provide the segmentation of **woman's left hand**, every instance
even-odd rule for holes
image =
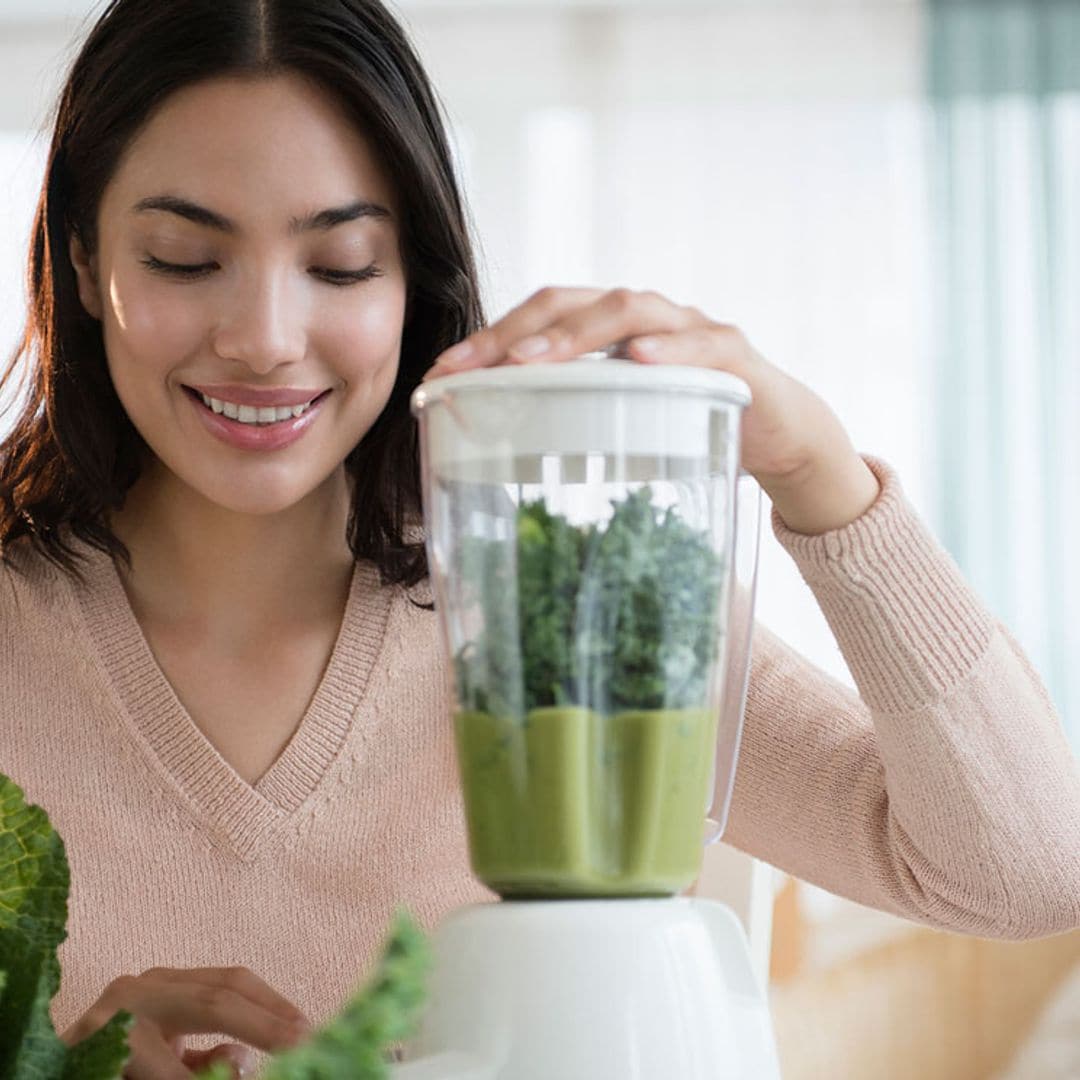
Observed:
[[[586,352],[610,348],[613,354],[643,363],[666,363],[713,368],[734,374],[749,385],[753,401],[742,419],[741,465],[758,480],[788,525],[797,531],[817,533],[842,526],[860,515],[877,498],[878,482],[854,449],[842,425],[827,404],[811,390],[767,361],[735,326],[713,321],[695,308],[678,305],[654,292],[551,287],[542,289],[498,321],[474,333],[439,356],[425,379],[485,366],[565,361]]]

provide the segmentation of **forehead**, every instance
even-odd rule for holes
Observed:
[[[175,92],[153,115],[128,146],[104,195],[103,213],[151,194],[182,191],[183,196],[241,219],[295,213],[315,205],[338,205],[361,198],[395,208],[393,188],[371,143],[336,98],[311,81],[292,73],[260,78],[224,78],[205,81]]]

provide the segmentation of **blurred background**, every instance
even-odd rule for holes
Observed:
[[[1024,643],[1080,746],[1080,623],[1080,564],[1065,554],[1080,547],[1080,503],[1066,486],[1080,465],[1080,2],[863,0],[403,0],[396,7],[413,33],[450,118],[482,257],[489,315],[494,317],[547,283],[652,287],[742,328],[769,358],[816,389],[837,411],[859,448],[894,463],[912,500],[990,606]],[[15,342],[21,324],[25,247],[54,94],[88,15],[102,6],[82,0],[0,0],[0,346]],[[820,614],[787,557],[767,535],[761,576],[760,617],[825,669],[851,682]]]
[[[402,0],[395,6],[410,29],[446,107],[481,253],[489,317],[495,317],[545,283],[654,288],[740,327],[770,359],[818,391],[838,413],[859,448],[895,464],[912,501],[990,607],[1021,641],[1042,675],[1080,751],[1080,625],[1080,540],[1080,246],[1080,0]],[[1024,988],[1026,976],[937,935],[931,961],[916,961],[911,1006],[888,997],[878,1027],[865,1014],[862,1024],[873,1058],[811,1058],[812,1031],[786,1027],[785,1076],[885,1076],[882,1051],[896,1023],[899,1048],[918,1036],[941,1055],[895,1076],[982,1077],[1015,1060],[1009,1079],[1080,1076],[1080,999],[1063,1009],[1072,1039],[1044,1060],[1014,1056],[1078,949],[1039,956],[1027,998],[983,1002],[979,978]],[[0,0],[0,346],[14,345],[22,320],[25,248],[53,96],[89,14],[103,6],[75,0]],[[865,1010],[882,978],[875,950],[894,948],[899,928],[804,888],[778,913],[773,966],[780,990],[798,996],[798,978],[834,978],[818,995],[836,993],[837,1022],[852,1028],[847,994]],[[850,685],[851,679],[808,589],[766,529],[760,579],[759,617],[816,663]],[[872,959],[868,987],[834,973]],[[984,1012],[952,1017],[946,988]],[[931,1027],[930,1004],[949,1020]]]

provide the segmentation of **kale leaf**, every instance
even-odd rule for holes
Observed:
[[[69,1049],[57,1036],[49,1014],[49,1004],[59,987],[60,969],[56,951],[65,938],[69,871],[63,844],[41,808],[27,805],[19,787],[0,773],[0,979],[0,1077],[10,1080],[111,1080],[119,1078],[127,1058],[126,1034],[133,1021],[129,1013],[120,1012],[102,1029],[80,1046]]]
[[[460,706],[501,715],[524,717],[530,710],[547,706],[580,705],[608,714],[627,710],[696,707],[706,705],[708,674],[719,643],[719,610],[726,563],[714,552],[708,534],[690,527],[673,508],[654,507],[649,486],[612,503],[613,513],[606,525],[576,526],[549,510],[542,499],[523,503],[517,510],[515,544],[469,537],[462,543],[457,571],[465,581],[464,595],[484,611],[484,628],[454,659]]]
[[[405,911],[398,910],[378,968],[366,986],[357,992],[337,1017],[298,1047],[275,1055],[260,1075],[263,1080],[382,1080],[390,1075],[386,1047],[411,1035],[425,995],[425,980],[430,961],[427,940]],[[229,1080],[227,1074],[215,1080]]]

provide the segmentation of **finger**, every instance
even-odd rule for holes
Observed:
[[[220,985],[186,982],[162,982],[155,990],[154,994],[139,1003],[138,1012],[158,1025],[167,1036],[212,1032],[221,1032],[263,1050],[271,1051],[293,1046],[310,1032],[307,1022],[290,1021],[230,988]]]
[[[151,1025],[137,1022],[129,1034],[130,1055],[123,1074],[126,1080],[192,1080],[193,1074],[181,1061],[163,1035]]]
[[[630,358],[649,363],[712,367],[724,370],[743,378],[748,376],[758,359],[744,335],[736,327],[720,324],[707,324],[663,334],[633,337],[625,343],[627,354]]]
[[[249,1047],[233,1043],[225,1043],[204,1051],[188,1050],[183,1055],[183,1064],[193,1071],[199,1071],[217,1062],[224,1062],[230,1066],[234,1077],[242,1078],[251,1075],[257,1063],[256,1053]]]
[[[471,358],[453,370],[503,362],[521,363],[561,361],[594,350],[616,346],[617,355],[629,355],[624,343],[634,336],[665,333],[709,324],[705,316],[694,308],[682,307],[656,293],[618,289],[603,293],[578,296],[578,302],[563,307],[563,314],[559,314],[558,297],[548,309],[549,319],[534,332],[518,336],[537,325],[535,308],[530,310],[530,319],[522,320],[516,312],[490,329],[489,336],[475,346]],[[430,373],[436,376],[447,372],[441,368]],[[474,354],[479,347],[484,355]]]
[[[475,332],[438,356],[434,364],[425,376],[425,380],[446,374],[494,364],[504,359],[509,345],[538,332],[570,311],[595,301],[605,294],[601,289],[568,287],[564,288],[548,287],[538,291],[497,321]]]
[[[593,303],[573,311],[544,328],[541,333],[510,344],[506,353],[512,362],[549,362],[563,360],[644,334],[663,334],[705,324],[704,316],[694,309],[679,306],[657,293],[617,289],[605,294]]]
[[[299,1008],[248,968],[241,966],[222,968],[153,969],[148,975],[165,982],[178,983],[193,982],[209,986],[221,986],[235,991],[256,1004],[279,1015],[287,1022],[308,1022],[306,1017]]]
[[[286,1021],[279,1013],[272,1012],[226,986],[191,983],[177,985],[171,994],[167,987],[145,1012],[170,1031],[191,1034],[206,1031],[219,1031],[264,1050],[271,1051],[293,1047],[311,1031],[307,1022]]]
[[[294,1045],[310,1033],[311,1025],[299,1010],[247,969],[236,968],[192,969],[150,969],[139,977],[123,976],[112,981],[91,1008],[63,1034],[62,1041],[69,1046],[81,1041],[101,1028],[122,1008],[131,1012],[141,1021],[144,1017],[156,1026],[165,1037],[172,1038],[179,1035],[220,1031],[265,1049],[275,1049]]]
[[[138,980],[132,976],[124,976],[113,980],[105,989],[94,1004],[73,1024],[66,1029],[60,1038],[69,1047],[84,1040],[105,1026],[121,1008],[130,1010],[138,992]]]

